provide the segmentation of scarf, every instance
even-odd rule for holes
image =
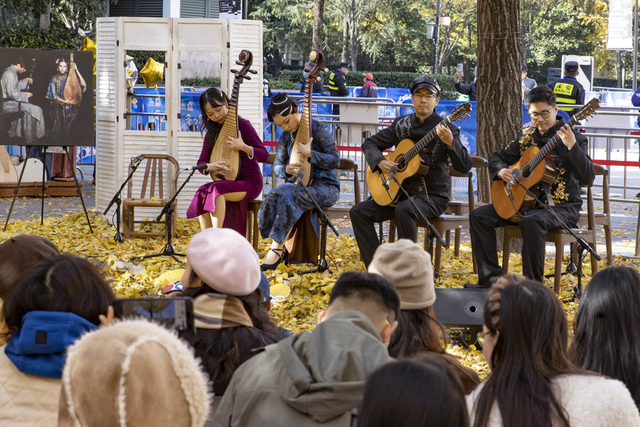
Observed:
[[[222,329],[242,326],[253,327],[253,323],[249,315],[245,310],[243,302],[237,297],[224,294],[214,293],[208,293],[194,298],[194,307],[195,327],[205,329]]]

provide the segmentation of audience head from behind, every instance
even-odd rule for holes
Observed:
[[[568,326],[563,306],[554,292],[542,283],[517,276],[506,276],[498,279],[491,287],[484,307],[483,350],[492,372],[488,380],[466,398],[474,426],[499,425],[518,425],[523,427],[547,425],[569,426],[574,425],[640,425],[640,415],[628,391],[622,383],[578,369],[568,358]]]
[[[318,322],[313,331],[300,333],[268,346],[237,369],[218,406],[214,418],[215,425],[270,425],[313,426],[321,424],[328,426],[342,426],[349,425],[352,410],[360,405],[367,375],[392,360],[386,347],[397,324],[399,299],[391,283],[379,275],[359,271],[342,273],[332,288],[327,309],[319,313]]]
[[[107,315],[115,297],[111,289],[95,266],[85,259],[68,255],[59,255],[45,260],[34,267],[6,296],[3,302],[3,313],[10,337],[5,352],[19,370],[27,374],[55,378],[60,378],[64,361],[64,349],[82,334],[98,327],[101,323],[100,317]]]
[[[393,286],[389,281],[380,275],[364,272],[355,271],[342,273],[332,288],[327,309],[320,312],[317,323],[322,323],[338,312],[346,310],[354,310],[365,314],[379,333],[384,344],[388,346],[393,332],[397,326],[400,303],[398,295]]]
[[[467,427],[469,423],[463,388],[455,372],[437,354],[425,354],[414,359],[407,359],[386,364],[379,368],[368,377],[358,418],[358,425],[365,427],[385,427],[389,426],[418,427],[426,426],[437,427]]]
[[[433,269],[430,255],[418,244],[408,239],[401,239],[392,243],[384,243],[378,247],[369,266],[368,271],[382,276],[391,282],[399,297],[400,303],[399,324],[392,336],[389,348],[389,353],[392,357],[401,358],[410,357],[426,351],[443,352],[446,333],[443,327],[436,318],[433,308],[436,298],[433,275]]]
[[[58,426],[134,426],[138,427],[166,425],[201,427],[206,420],[210,399],[206,378],[190,348],[171,332],[158,325],[145,320],[124,320],[84,335],[68,351],[67,362],[64,368],[59,404]]]
[[[108,323],[113,313],[111,306],[115,298],[112,291],[96,267],[84,259],[67,255],[54,255],[30,268],[17,284],[3,298],[3,312],[8,332],[8,344],[0,349],[0,377],[4,379],[0,385],[0,425],[56,425],[62,372],[65,364],[67,348],[85,333],[97,329],[99,325]],[[41,252],[51,255],[58,251],[42,240]]]
[[[445,352],[448,338],[445,328],[438,320],[433,307],[436,297],[431,256],[418,244],[408,239],[400,239],[392,243],[384,243],[378,247],[368,268],[368,272],[378,274],[390,281],[399,295],[400,309],[398,325],[392,335],[389,346],[389,353],[392,357],[401,359],[408,358],[427,352],[437,353],[456,373],[463,385],[465,393],[472,391],[480,382],[478,375],[471,369],[465,367],[453,356]]]
[[[193,236],[187,249],[187,265],[183,279],[184,289],[182,295],[193,298],[196,331],[186,331],[181,334],[194,348],[213,384],[213,391],[218,396],[223,394],[234,372],[238,366],[255,354],[254,350],[276,342],[286,336],[287,332],[273,324],[263,306],[262,290],[258,286],[266,281],[260,270],[259,258],[248,241],[234,230],[222,228],[209,228]],[[264,290],[268,295],[268,279]]]
[[[0,276],[0,298],[4,299],[7,294],[30,269],[42,261],[46,259],[60,254],[58,248],[49,240],[43,237],[34,235],[18,235],[8,239],[0,245],[0,270],[2,273]]]
[[[636,327],[640,324],[640,273],[631,267],[613,266],[597,272],[590,281],[584,293],[574,320],[574,337],[570,350],[570,356],[577,366],[622,381],[628,388],[636,404],[640,407],[640,328]]]

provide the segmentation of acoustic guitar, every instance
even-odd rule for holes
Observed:
[[[210,157],[210,162],[222,161],[226,161],[228,165],[228,170],[217,172],[211,172],[211,176],[214,181],[225,180],[235,180],[239,172],[240,160],[240,155],[238,151],[227,148],[225,141],[229,138],[237,138],[239,133],[237,108],[240,84],[245,80],[249,80],[252,78],[246,74],[250,72],[256,75],[257,71],[251,70],[253,55],[249,50],[242,50],[236,63],[242,66],[241,70],[230,70],[235,74],[231,96],[229,100],[228,113],[214,145]]]
[[[299,153],[298,148],[300,144],[307,145],[311,137],[311,114],[312,88],[319,74],[323,69],[324,65],[324,57],[322,52],[310,51],[309,60],[316,64],[312,70],[305,70],[308,74],[305,80],[305,86],[303,102],[303,109],[295,140],[291,151],[290,164],[298,163],[302,165],[299,170],[302,174],[300,181],[303,185],[308,185],[311,179],[312,168],[308,158]]]
[[[387,182],[389,177],[385,175],[382,171],[373,172],[369,165],[366,170],[366,181],[370,192],[374,200],[378,205],[385,206],[394,202],[400,190],[400,186],[403,181],[419,172],[425,175],[428,171],[428,166],[421,165],[418,153],[426,148],[437,136],[436,126],[415,143],[410,139],[403,139],[397,146],[394,152],[385,156],[385,159],[398,163],[397,171],[394,175],[398,182],[394,181]],[[470,103],[463,103],[439,123],[447,126],[453,122],[461,120],[469,115],[472,107]],[[442,142],[440,140],[433,150],[434,152]]]
[[[516,175],[520,183],[529,190],[541,182],[551,184],[556,176],[554,161],[547,155],[560,143],[561,139],[557,133],[540,149],[536,146],[531,146],[524,151],[519,161],[509,167]],[[492,202],[498,215],[507,220],[517,221],[520,217],[520,211],[523,206],[536,203],[528,195],[525,189],[519,184],[509,184],[500,179],[492,181],[491,192]],[[567,124],[571,127],[577,122],[591,116],[600,106],[600,99],[593,98],[571,117]]]

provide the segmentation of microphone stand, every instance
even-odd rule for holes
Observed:
[[[131,170],[129,174],[115,194],[107,206],[103,213],[105,216],[115,202],[116,206],[116,220],[115,224],[116,228],[116,233],[113,237],[115,241],[122,243],[124,240],[124,235],[120,232],[121,216],[121,193],[125,186],[131,179],[132,177],[144,158],[142,155],[135,163],[131,165]]]
[[[319,213],[321,219],[320,222],[320,250],[318,263],[316,268],[304,271],[298,274],[302,275],[315,272],[319,272],[321,273],[328,270],[331,275],[334,272],[330,269],[326,259],[326,227],[329,226],[337,237],[339,233],[324,210],[320,206],[308,190],[306,185],[300,183],[300,175],[297,184],[302,187],[307,196],[312,202]]]
[[[182,262],[175,256],[185,256],[185,254],[175,252],[171,243],[172,237],[172,229],[173,217],[175,208],[174,204],[175,200],[181,191],[191,178],[198,168],[196,167],[192,167],[190,173],[169,201],[164,206],[160,214],[156,217],[156,221],[160,221],[163,215],[167,214],[167,236],[166,238],[167,242],[160,253],[131,257],[130,260],[145,259],[160,256],[171,256],[175,261]]]
[[[582,254],[585,250],[597,260],[600,261],[601,257],[583,238],[579,236],[559,217],[555,211],[545,204],[516,177],[513,181],[524,189],[526,193],[536,201],[538,205],[542,206],[546,212],[550,213],[560,224],[562,229],[568,232],[572,236],[574,237],[579,245],[578,252],[578,256],[579,260],[576,273],[578,278],[578,282],[571,299],[573,301],[582,297],[582,286],[581,282],[582,274],[582,264],[584,257]]]
[[[448,248],[448,244],[445,242],[440,234],[437,230],[430,222],[426,216],[422,211],[416,204],[413,199],[414,196],[410,196],[406,190],[402,186],[395,176],[390,176],[396,183],[401,190],[405,195],[412,205],[420,215],[423,220],[426,224],[432,236],[436,238],[443,248]]]

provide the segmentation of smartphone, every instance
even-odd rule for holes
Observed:
[[[116,318],[133,318],[140,317],[145,318],[171,329],[181,332],[189,330],[195,333],[195,328],[193,308],[193,300],[189,297],[165,297],[159,298],[146,297],[142,298],[119,298],[114,301],[114,310]]]
[[[464,70],[464,64],[462,63],[458,63],[456,69],[456,71],[461,72]]]

